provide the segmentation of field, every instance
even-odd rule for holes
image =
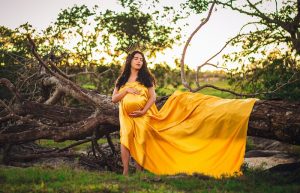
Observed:
[[[128,177],[124,177],[123,175],[111,172],[104,172],[90,171],[74,168],[64,167],[53,169],[54,168],[32,167],[26,168],[0,167],[0,192],[14,192],[18,193],[27,192],[71,192],[75,193],[80,192],[138,192],[153,192],[157,193],[178,192],[234,192],[269,193],[295,193],[300,191],[300,184],[292,183],[288,183],[289,176],[283,176],[276,174],[272,174],[258,170],[246,169],[244,177],[230,178],[218,180],[199,175],[189,176],[182,175],[172,176],[156,176],[148,172],[136,173],[132,174]]]

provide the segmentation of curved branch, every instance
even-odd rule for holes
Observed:
[[[80,72],[75,74],[71,74],[67,76],[70,78],[72,78],[79,75],[85,75],[90,74],[94,76],[96,78],[100,78],[100,76],[110,71],[112,71],[112,69],[108,69],[104,71],[97,75],[95,72]]]
[[[60,152],[61,152],[74,147],[85,143],[89,142],[93,140],[93,137],[87,137],[87,138],[74,143],[68,146],[61,149],[56,149],[53,151]]]
[[[34,42],[28,34],[27,37],[28,38],[31,45],[31,49],[33,54],[38,61],[39,61],[41,65],[43,65],[50,74],[55,77],[60,81],[61,81],[63,85],[69,87],[73,92],[77,93],[80,97],[80,99],[88,104],[91,104],[96,107],[99,107],[98,103],[81,89],[80,87],[70,80],[61,75],[56,73],[51,70],[45,62],[44,62],[36,51],[36,46]],[[50,61],[50,65],[52,64]]]
[[[184,47],[181,60],[181,74],[182,84],[187,88],[190,90],[192,90],[192,89],[189,85],[186,80],[184,68],[185,63],[184,65],[185,56],[187,49],[187,48],[193,37],[199,30],[202,26],[206,24],[210,18],[211,15],[215,4],[217,2],[215,1],[214,1],[211,6],[208,14],[207,18],[202,22],[201,23],[193,32],[188,39]]]
[[[52,61],[48,61],[48,62],[53,69],[62,76],[67,79],[69,78],[68,75],[67,75],[55,65]]]
[[[217,3],[224,6],[228,7],[233,10],[250,16],[254,16],[262,20],[262,23],[272,29],[272,25],[276,27],[277,28],[279,27],[283,29],[291,36],[290,40],[293,45],[293,49],[295,49],[298,55],[300,52],[300,47],[299,36],[296,35],[299,34],[299,27],[300,15],[299,11],[300,9],[300,4],[299,0],[297,0],[297,11],[298,11],[295,17],[290,21],[280,20],[280,19],[275,13],[275,17],[273,18],[268,15],[267,14],[262,12],[257,8],[256,3],[251,3],[250,0],[247,0],[248,6],[251,10],[251,12],[233,5],[232,1],[228,2],[224,2],[218,1]],[[276,5],[276,10],[277,8],[277,1],[275,1]],[[246,6],[245,4],[244,7]],[[277,14],[277,9],[276,12]]]
[[[218,68],[229,69],[222,67],[217,67],[217,65],[211,64],[208,62],[214,58],[224,50],[230,42],[236,38],[237,38],[237,36],[233,38],[226,42],[226,43],[221,49],[221,50],[207,60],[202,64],[198,66],[197,65],[196,78],[196,83],[197,87],[200,87],[199,81],[199,77],[198,77],[200,69],[204,66],[206,65],[210,65],[215,67]]]
[[[62,98],[65,94],[62,90],[61,88],[56,88],[54,92],[51,97],[44,102],[46,104],[54,105],[55,104]]]
[[[262,13],[255,5],[248,0],[247,1],[251,8],[253,8],[258,14],[253,13],[253,15],[255,15],[261,18],[270,23],[278,24],[280,26],[288,31],[290,31],[287,29],[289,29],[287,24],[286,23],[279,20],[275,18],[276,19],[269,18],[271,17],[266,16],[266,14]]]
[[[247,1],[247,2],[251,8],[258,12],[251,12],[235,7],[234,7],[232,3],[227,3],[229,2],[224,3],[220,1],[219,1],[216,3],[228,7],[235,11],[237,11],[244,14],[251,16],[255,16],[264,20],[268,22],[268,23],[272,23],[277,24],[285,29],[283,26],[285,26],[285,23],[279,20],[275,19],[273,19],[267,16],[259,10],[258,9],[257,7],[248,0]]]
[[[87,94],[89,98],[89,99],[93,100],[94,103],[96,103],[98,109],[103,110],[105,110],[106,114],[111,114],[116,112],[114,111],[117,107],[117,105],[113,104],[111,100],[111,98],[107,98],[105,95],[101,95],[96,93],[92,91],[84,90],[86,96]],[[49,78],[44,80],[44,84],[47,85],[56,85],[54,86],[59,87],[60,90],[67,95],[69,95],[80,101],[84,101],[84,99],[81,93],[74,91],[72,87],[71,86],[67,84],[68,85],[63,84],[57,77],[51,77]],[[108,110],[107,105],[110,105],[115,107],[114,109],[110,110]],[[81,89],[82,91],[83,93],[83,89]]]

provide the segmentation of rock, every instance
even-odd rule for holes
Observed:
[[[272,168],[278,166],[278,165],[291,164],[295,163],[300,162],[300,155],[299,151],[300,147],[298,146],[288,144],[273,140],[257,137],[248,137],[247,140],[251,147],[251,150],[247,151],[245,155],[245,160],[244,162],[250,167],[255,168],[259,168],[264,170]]]

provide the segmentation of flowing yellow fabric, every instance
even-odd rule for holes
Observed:
[[[218,97],[189,92],[175,91],[168,99],[159,111],[154,103],[144,116],[134,118],[127,115],[133,111],[143,109],[149,97],[148,89],[139,82],[128,82],[120,88],[120,92],[124,89],[131,87],[139,89],[140,95],[128,94],[119,102],[120,136],[120,142],[128,148],[133,158],[142,166],[146,169],[156,174],[170,174],[185,173],[187,174],[200,173],[218,178],[224,176],[241,175],[240,168],[244,159],[247,129],[249,117],[256,99],[223,99]]]

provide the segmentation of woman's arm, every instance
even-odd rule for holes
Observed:
[[[156,95],[154,86],[153,86],[149,88],[148,87],[148,92],[150,96],[147,102],[142,111],[144,112],[144,115],[147,111],[152,105],[156,100]]]
[[[115,87],[113,93],[112,98],[112,102],[115,103],[119,102],[127,93],[138,94],[139,94],[139,91],[133,88],[128,88],[121,92],[118,91],[117,87]]]
[[[144,116],[142,115],[146,114],[147,110],[151,107],[156,100],[156,95],[154,86],[149,88],[148,87],[148,91],[150,96],[146,104],[142,110],[135,111],[129,114],[129,116],[135,117]]]

